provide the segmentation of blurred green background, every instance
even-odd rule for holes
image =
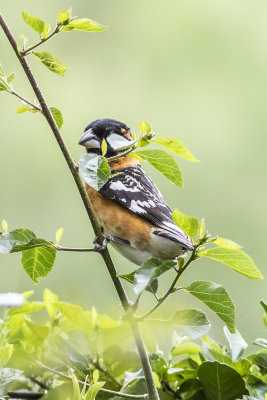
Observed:
[[[73,15],[88,17],[110,27],[106,31],[99,33],[68,32],[60,34],[43,46],[42,50],[49,50],[70,68],[63,79],[49,71],[35,59],[28,59],[50,106],[58,107],[64,114],[63,136],[76,161],[84,151],[77,143],[85,126],[96,118],[109,117],[121,120],[137,131],[139,122],[144,119],[151,123],[154,131],[162,136],[172,136],[181,139],[201,162],[196,164],[180,160],[185,182],[184,189],[177,188],[154,170],[147,169],[172,208],[176,207],[186,214],[205,218],[210,233],[230,238],[243,246],[265,275],[267,224],[266,218],[267,74],[267,8],[264,0],[202,0],[198,1],[186,0],[134,0],[76,0],[71,4],[63,0],[44,2],[26,0],[18,2],[3,1],[1,9],[16,38],[23,32],[34,44],[39,38],[21,19],[22,8],[54,25],[56,12],[73,7]],[[41,237],[54,239],[57,228],[64,227],[63,246],[90,246],[94,236],[70,173],[45,120],[40,115],[30,114],[16,115],[15,110],[21,104],[10,95],[1,92],[0,179],[0,217],[7,220],[10,228],[27,227],[33,230]],[[0,256],[1,277],[0,291],[18,291],[35,290],[35,299],[41,299],[43,289],[47,287],[58,294],[62,300],[73,302],[90,309],[94,304],[98,311],[118,316],[120,311],[117,297],[101,258],[96,254],[58,254],[55,266],[51,274],[37,285],[33,284],[20,265],[19,254]],[[248,341],[265,335],[260,304],[260,298],[267,300],[266,281],[251,281],[219,263],[200,259],[184,275],[184,284],[201,279],[215,281],[225,286],[237,306],[237,327]],[[31,100],[35,97],[5,37],[0,32],[0,60],[7,72],[16,71],[15,89]],[[185,294],[171,297],[162,309],[161,316],[167,318],[171,311],[179,308],[195,306],[205,309],[196,300]],[[129,272],[136,267],[111,249],[112,256],[120,272]],[[212,335],[222,340],[222,322],[207,312],[216,325],[211,330]],[[143,308],[154,302],[150,295],[144,295],[141,304]],[[166,274],[165,284],[171,280],[171,274]],[[127,286],[132,297],[132,288]]]

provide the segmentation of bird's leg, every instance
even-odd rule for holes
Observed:
[[[108,235],[103,235],[103,241],[101,245],[98,242],[98,236],[96,237],[95,238],[93,242],[95,246],[94,245],[95,250],[100,252],[106,249],[108,244],[113,238],[112,236],[107,234]]]

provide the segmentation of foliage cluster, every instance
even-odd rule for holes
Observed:
[[[117,398],[129,394],[141,399],[147,393],[143,373],[135,348],[129,325],[125,320],[113,320],[107,315],[99,315],[94,308],[86,311],[76,305],[60,301],[50,290],[45,289],[42,302],[30,301],[31,292],[22,294],[23,304],[7,309],[0,326],[0,395],[20,398],[20,393],[34,393],[44,399],[55,399],[93,400],[98,392],[97,399]],[[157,346],[151,330],[151,322],[142,326],[142,332],[148,349],[154,377],[161,399],[213,400],[256,399],[264,400],[267,389],[267,341],[259,338],[254,342],[263,349],[244,357],[247,344],[237,330],[234,334],[225,326],[224,331],[228,342],[228,346],[222,346],[207,335],[208,328],[196,324],[189,329],[184,320],[190,316],[184,314],[183,319],[177,317],[171,321],[161,321],[161,324],[175,324],[177,329],[170,340],[170,351],[165,355]],[[262,302],[265,312],[265,326],[267,306]],[[48,318],[43,316],[41,310],[46,310]],[[42,324],[39,317],[35,314],[42,314]],[[6,301],[11,302],[13,298],[9,297]]]

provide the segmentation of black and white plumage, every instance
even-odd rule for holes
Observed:
[[[171,239],[181,244],[187,249],[192,250],[192,243],[189,237],[174,222],[172,216],[172,211],[163,198],[163,196],[143,169],[139,163],[137,166],[123,168],[122,170],[118,169],[111,172],[117,174],[112,178],[100,189],[99,193],[133,212],[146,220],[155,226],[164,229],[162,230],[154,231],[153,234]]]
[[[111,237],[111,244],[125,257],[139,265],[149,258],[154,257],[164,260],[173,259],[181,255],[187,250],[193,250],[191,239],[173,221],[171,209],[164,200],[162,195],[136,159],[123,157],[109,163],[112,170],[112,176],[106,184],[97,192],[87,185],[86,189],[92,203],[98,221],[102,228],[104,233]],[[87,148],[87,152],[101,153],[101,143],[104,138],[108,144],[108,157],[121,154],[109,144],[108,137],[115,134],[128,141],[132,139],[129,128],[124,124],[114,120],[105,119],[94,121],[88,125],[79,143]]]

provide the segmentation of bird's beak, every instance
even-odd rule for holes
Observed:
[[[79,145],[81,145],[89,149],[99,149],[101,148],[100,143],[98,139],[92,131],[92,129],[90,129],[86,131],[85,132],[82,136],[79,141]]]

